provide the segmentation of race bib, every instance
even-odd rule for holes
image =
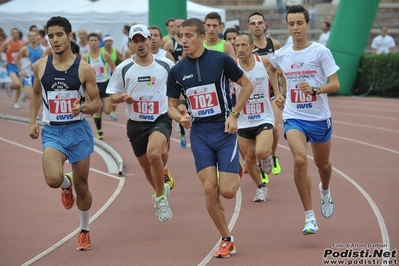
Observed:
[[[105,71],[104,66],[93,66],[94,71],[96,79],[97,82],[101,82],[104,81],[104,77]]]
[[[48,91],[48,105],[50,117],[50,122],[68,122],[77,120],[81,120],[79,115],[75,117],[72,114],[72,110],[73,104],[78,98],[78,91]]]
[[[293,88],[291,89],[290,90],[290,101],[292,106],[293,104],[294,109],[301,110],[307,110],[316,108],[317,104],[317,95],[313,95],[304,93],[299,89],[297,88]]]
[[[145,121],[154,121],[159,117],[160,113],[160,95],[145,95],[137,93],[133,95],[133,107],[134,115],[133,113],[134,119],[134,120]]]
[[[186,93],[190,104],[193,117],[206,117],[222,113],[217,95],[216,88],[214,84],[207,84],[209,85],[204,85],[188,89]]]

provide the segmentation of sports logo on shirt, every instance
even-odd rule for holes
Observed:
[[[141,77],[138,77],[138,82],[146,82],[147,84],[147,86],[154,86],[156,82],[156,77],[154,76],[145,76]]]
[[[303,67],[305,63],[303,62],[299,62],[301,63],[294,63],[291,65],[291,69],[295,69],[302,68]]]

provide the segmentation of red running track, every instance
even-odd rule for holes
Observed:
[[[97,152],[93,153],[89,183],[93,198],[91,231],[92,251],[76,252],[76,230],[79,225],[77,207],[67,211],[60,204],[60,191],[51,189],[44,182],[41,165],[41,141],[29,139],[27,124],[0,119],[0,165],[1,169],[0,188],[0,229],[0,265],[227,265],[298,265],[317,266],[332,262],[331,257],[323,259],[324,250],[345,251],[347,243],[353,251],[372,249],[387,251],[399,249],[398,201],[397,196],[399,164],[399,101],[394,99],[340,97],[330,97],[330,105],[333,115],[333,144],[331,158],[333,169],[331,189],[335,204],[335,214],[329,219],[324,219],[319,212],[318,178],[317,171],[311,159],[311,149],[308,150],[310,165],[309,170],[313,184],[312,199],[319,228],[317,235],[305,236],[301,235],[304,219],[303,210],[292,177],[293,166],[290,152],[281,131],[278,152],[283,172],[277,176],[270,175],[267,203],[254,203],[255,185],[246,174],[243,179],[236,199],[224,200],[227,217],[236,241],[237,254],[228,259],[217,259],[211,258],[220,237],[206,210],[201,184],[196,175],[190,149],[181,149],[178,144],[178,133],[174,129],[168,165],[177,182],[169,198],[174,218],[163,224],[156,219],[151,198],[152,192],[134,156],[125,133],[125,118],[123,105],[118,106],[117,113],[119,121],[113,122],[104,117],[104,141],[118,152],[125,162],[126,176],[120,178],[116,173],[109,173],[103,158]],[[12,101],[2,89],[0,95],[0,114],[28,118],[28,103],[21,103],[21,110],[12,110]],[[380,248],[368,248],[369,243],[384,245]],[[353,264],[356,258],[344,258],[346,263],[351,259]],[[371,265],[382,265],[381,261],[375,261]],[[94,128],[92,117],[87,117],[90,122]],[[67,163],[65,169],[71,169]]]

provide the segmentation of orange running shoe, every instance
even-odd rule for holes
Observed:
[[[218,258],[227,258],[231,256],[229,255],[233,255],[236,254],[236,250],[234,242],[230,241],[222,240],[219,248],[215,253],[215,257]]]
[[[171,191],[172,188],[173,190],[174,185],[175,181],[174,183],[174,178],[172,177],[168,168],[164,169],[164,183],[168,184],[168,185]]]
[[[68,189],[64,189],[62,188],[61,200],[64,207],[68,210],[72,208],[74,204],[74,199],[72,187],[73,187],[73,177],[72,173],[67,173],[64,175],[68,177],[66,178],[69,178],[71,184],[69,188]]]
[[[90,232],[85,230],[80,230],[82,231],[78,233],[78,242],[76,248],[76,250],[81,251],[90,250],[92,246],[91,245],[90,236]]]

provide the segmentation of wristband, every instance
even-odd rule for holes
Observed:
[[[185,100],[179,100],[178,102],[179,106],[180,104],[184,104],[185,106],[186,102]]]

